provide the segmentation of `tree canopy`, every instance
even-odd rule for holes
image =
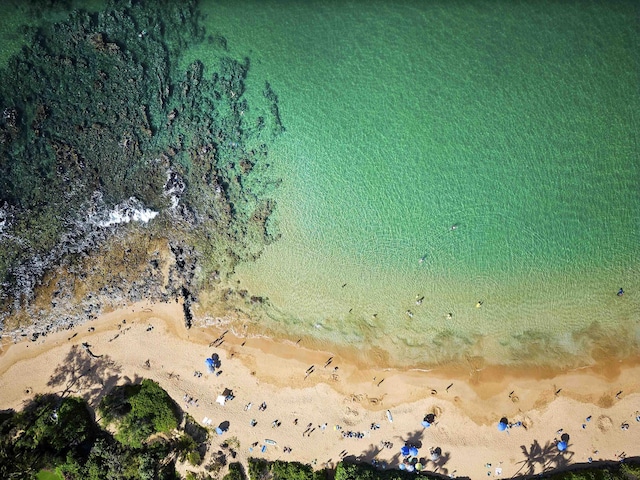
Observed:
[[[154,381],[145,378],[140,385],[128,385],[117,387],[108,395],[103,398],[98,409],[105,424],[114,423],[117,429],[115,438],[124,445],[140,448],[147,439],[155,433],[167,433],[177,428],[179,419],[177,406],[165,391]]]

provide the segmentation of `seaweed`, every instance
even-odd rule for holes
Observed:
[[[232,271],[237,262],[258,257],[264,245],[277,237],[266,228],[275,204],[271,196],[277,182],[266,177],[268,144],[283,131],[275,94],[267,82],[266,104],[250,106],[259,120],[249,120],[245,81],[250,67],[249,58],[238,60],[226,55],[226,39],[211,37],[222,47],[217,66],[194,61],[184,73],[178,69],[180,54],[191,45],[206,40],[196,2],[111,0],[101,12],[73,11],[66,20],[30,28],[30,41],[0,74],[0,302],[10,306],[3,316],[34,304],[34,291],[48,270],[96,250],[119,229],[95,221],[97,214],[116,208],[144,207],[162,213],[157,227],[172,245],[184,244],[202,266],[196,278],[194,265],[188,270],[178,266],[184,282],[172,291],[190,291],[189,300],[195,300],[198,286],[221,270]],[[265,131],[265,117],[278,128]]]

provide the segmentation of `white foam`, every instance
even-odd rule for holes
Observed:
[[[181,178],[175,170],[174,172],[171,168],[166,171],[167,179],[164,186],[164,196],[170,196],[171,205],[171,209],[177,208],[181,196],[184,191],[186,186]]]
[[[12,214],[11,208],[6,201],[3,206],[0,206],[0,233],[1,235],[8,226],[9,226]]]
[[[96,222],[97,225],[101,227],[107,227],[119,224],[135,221],[147,223],[158,215],[159,212],[146,208],[138,200],[132,197],[128,200],[117,205],[108,213],[108,218]]]

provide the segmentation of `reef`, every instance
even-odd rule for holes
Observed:
[[[93,318],[103,309],[146,298],[161,301],[184,300],[186,326],[192,321],[190,308],[202,288],[213,288],[241,261],[257,258],[265,245],[278,237],[270,218],[276,206],[272,194],[279,181],[269,174],[268,147],[284,130],[278,106],[278,96],[266,81],[259,101],[249,104],[246,93],[250,60],[230,57],[223,37],[206,34],[200,22],[197,2],[114,0],[101,12],[73,11],[65,21],[30,27],[28,42],[0,73],[0,333],[34,337]],[[197,60],[180,72],[180,55],[192,45],[204,42],[216,54],[217,64],[208,66]]]

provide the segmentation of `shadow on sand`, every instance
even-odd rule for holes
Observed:
[[[525,445],[521,445],[521,449],[525,459],[521,461],[522,467],[516,472],[515,476],[528,476],[536,474],[545,473],[551,470],[566,469],[570,463],[574,453],[568,450],[561,452],[559,451],[555,442],[547,441],[543,447],[536,439],[528,449]]]
[[[109,392],[117,383],[120,378],[121,368],[107,355],[96,356],[91,354],[88,349],[73,345],[61,364],[58,365],[47,383],[49,387],[60,387],[61,391],[55,392],[63,398],[72,394],[83,397],[92,408],[96,407],[103,395]],[[131,379],[125,378],[128,383]]]
[[[394,442],[395,446],[392,450],[396,452],[390,459],[378,461],[378,455],[385,451],[383,446],[370,444],[365,450],[361,450],[359,454],[350,454],[346,453],[341,456],[340,460],[350,463],[373,465],[383,469],[398,469],[401,464],[407,465],[411,464],[414,468],[417,463],[421,464],[423,468],[423,472],[442,477],[447,478],[456,472],[450,472],[446,466],[451,458],[450,452],[442,452],[441,448],[435,446],[431,446],[428,453],[423,451],[419,457],[403,457],[399,451],[401,446],[405,445],[409,446],[413,446],[419,449],[426,448],[423,444],[424,430],[416,430],[405,435],[396,437],[400,442]],[[357,451],[358,446],[355,442],[351,451]]]

